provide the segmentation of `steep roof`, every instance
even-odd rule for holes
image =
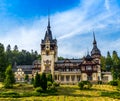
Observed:
[[[50,23],[50,17],[48,17],[48,22],[47,31],[46,29],[44,40],[42,40],[42,44],[43,44],[47,41],[50,41],[50,43],[56,43],[57,40],[55,39],[53,39],[52,34]]]
[[[71,63],[69,62],[74,63],[79,63],[83,62],[83,59],[66,59],[62,60],[58,60],[57,62],[54,62],[58,64],[63,63],[68,63],[66,62]]]
[[[91,55],[101,55],[101,53],[97,46],[97,43],[94,32],[93,33],[93,38],[94,36],[93,44],[93,48],[91,52]]]

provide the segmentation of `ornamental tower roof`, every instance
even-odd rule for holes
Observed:
[[[101,53],[97,46],[97,43],[94,32],[93,33],[93,39],[94,37],[93,44],[93,48],[91,52],[91,55],[101,55]]]

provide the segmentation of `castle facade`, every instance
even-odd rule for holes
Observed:
[[[25,82],[25,76],[28,75],[30,80],[35,77],[36,72],[43,73],[51,73],[55,81],[60,83],[63,84],[75,84],[81,81],[85,81],[87,80],[91,82],[97,82],[102,80],[103,82],[107,82],[112,80],[112,76],[110,72],[102,72],[101,69],[101,63],[100,59],[101,57],[101,53],[97,46],[97,43],[94,32],[93,35],[93,47],[90,54],[89,53],[84,57],[80,59],[70,59],[58,60],[58,52],[57,39],[53,39],[52,34],[50,23],[50,19],[48,17],[48,24],[47,29],[45,33],[44,39],[41,40],[41,60],[35,60],[32,65],[26,65],[14,66],[13,70],[15,75],[16,82]]]
[[[100,81],[101,79],[101,72],[100,61],[101,53],[97,46],[97,43],[94,32],[93,35],[93,39],[94,37],[93,44],[93,48],[90,55],[89,52],[84,58],[78,59],[70,59],[58,60],[58,55],[57,57],[58,51],[57,40],[52,38],[52,33],[50,25],[50,21],[48,18],[48,23],[47,30],[46,30],[44,39],[41,42],[41,64],[40,73],[44,73],[43,72],[47,73],[51,73],[53,76],[54,80],[64,84],[65,83],[72,83],[72,84],[76,83],[80,81],[84,81],[88,80],[94,82]]]

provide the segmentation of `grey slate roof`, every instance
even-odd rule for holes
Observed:
[[[58,60],[57,62],[54,62],[58,64],[63,63],[68,60],[70,62],[75,63],[79,63],[83,62],[83,59],[66,59],[62,60]]]
[[[32,71],[33,65],[21,65],[20,67],[20,65],[15,68],[18,68],[16,69],[21,68],[24,73],[27,74],[32,74]]]
[[[92,58],[88,53],[87,56],[84,58],[87,60],[92,60]]]
[[[94,36],[93,44],[93,48],[91,52],[91,55],[101,55],[101,53],[97,46],[97,40],[96,42],[94,31],[93,34],[93,38]]]

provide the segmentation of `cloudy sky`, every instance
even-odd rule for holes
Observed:
[[[44,37],[47,25],[48,8],[50,10],[51,28],[54,39],[55,37],[58,41],[58,55],[60,56],[72,58],[78,58],[82,57],[87,54],[88,49],[90,52],[92,48],[93,36],[93,30],[95,33],[98,46],[98,47],[101,51],[102,55],[106,55],[108,49],[111,53],[114,49],[115,50],[120,54],[120,0],[0,0],[0,42],[4,44],[5,48],[9,43],[13,49],[14,45],[18,45],[19,49],[19,50],[24,49],[30,51],[32,50],[30,49],[37,50],[39,54],[40,52],[40,45],[41,41]]]

